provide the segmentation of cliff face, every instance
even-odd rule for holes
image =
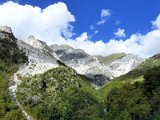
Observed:
[[[93,83],[99,86],[103,85],[103,84],[109,80],[110,80],[115,77],[117,77],[121,75],[123,75],[132,70],[142,63],[145,60],[135,55],[122,53],[123,54],[115,54],[104,57],[100,56],[97,57],[89,55],[84,51],[80,49],[75,49],[67,45],[51,45],[50,48],[57,54],[58,58],[62,61],[67,65],[71,67],[76,70],[79,74],[81,74],[85,75],[90,78],[93,79]]]
[[[8,40],[8,42],[12,42],[16,41],[16,39],[13,34],[11,28],[7,26],[0,26],[0,39],[2,40],[6,39],[4,40]]]

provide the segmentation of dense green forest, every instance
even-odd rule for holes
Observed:
[[[102,119],[103,117],[103,108],[101,103],[93,96],[97,94],[96,93],[96,92],[89,82],[80,76],[72,69],[67,67],[61,66],[62,67],[52,69],[40,75],[36,75],[33,77],[24,78],[22,83],[19,87],[17,94],[17,96],[20,101],[20,102],[24,107],[32,116],[34,118],[38,120],[50,120],[54,119],[60,120],[58,119],[71,120],[85,120],[85,119],[89,120],[93,120]]]
[[[107,118],[110,120],[159,120],[160,118],[160,66],[149,70],[144,74],[144,82],[136,82],[133,84],[126,84],[122,86],[124,87],[117,89],[112,89],[107,97],[106,102],[107,114]]]
[[[78,75],[73,69],[66,67],[55,68],[48,71],[43,74],[32,77],[24,78],[22,83],[19,87],[17,94],[19,99],[26,110],[31,114],[34,119],[41,120],[53,120],[51,119],[60,120],[159,120],[160,118],[160,67],[154,67],[144,72],[144,77],[142,81],[132,82],[125,82],[119,87],[114,87],[107,93],[101,91],[108,88],[103,88],[99,90],[94,90],[90,85],[87,80]]]
[[[27,62],[27,58],[23,52],[19,50],[17,46],[16,41],[14,42],[7,39],[3,39],[5,40],[0,40],[0,120],[24,120],[24,118],[20,110],[13,100],[11,99],[8,88],[8,84],[9,80],[14,72],[16,72],[18,68],[18,64],[22,64],[26,62]]]

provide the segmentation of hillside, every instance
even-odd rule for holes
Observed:
[[[124,53],[115,53],[104,57],[102,56],[94,56],[97,57],[100,62],[106,65],[110,64],[110,63],[115,61],[116,60],[123,58],[123,57],[127,55]]]
[[[111,81],[103,87],[102,87],[100,91],[102,91],[106,93],[104,94],[108,94],[109,91],[114,88],[118,88],[122,86],[126,83],[133,83],[137,81],[142,81],[143,83],[144,79],[143,77],[145,73],[145,72],[155,68],[155,67],[160,66],[160,59],[159,54],[156,55],[148,59],[141,64],[135,69],[126,74],[116,78]]]
[[[121,54],[115,54],[108,57],[106,61],[113,61],[107,65],[103,64],[95,57],[88,54],[84,51],[79,49],[75,49],[69,46],[63,45],[56,45],[48,46],[46,43],[31,36],[26,41],[19,40],[13,36],[11,28],[4,26],[0,28],[0,95],[0,119],[5,120],[66,120],[131,120],[159,120],[160,116],[160,101],[159,97],[160,93],[160,55],[158,54],[150,58],[145,60],[133,54],[127,54],[124,56]],[[116,78],[111,79],[109,75]]]
[[[62,67],[52,69],[42,74],[31,77],[23,78],[22,81],[21,85],[18,87],[17,96],[20,102],[28,113],[36,120],[44,119],[49,120],[53,119],[60,120],[58,119],[73,120],[80,119],[84,120],[85,119],[90,120],[97,119],[101,119],[104,117],[100,115],[103,113],[103,108],[102,106],[96,97],[95,97],[97,92],[94,89],[89,83],[89,82],[77,74],[74,70],[67,67],[61,66]]]
[[[77,73],[84,75],[93,80],[92,84],[96,87],[98,87],[102,86],[107,82],[115,77],[117,77],[121,75],[123,75],[134,69],[140,64],[144,61],[144,59],[132,54],[119,53],[110,55],[105,57],[100,56],[98,57],[92,56],[88,54],[83,50],[79,49],[75,49],[67,45],[51,45],[50,48],[56,53],[57,57],[67,65],[72,68],[75,69]]]
[[[17,42],[17,40],[13,35],[11,29],[10,29],[7,27],[3,27],[1,28],[0,29],[0,119],[9,120],[17,120],[15,119],[21,120],[25,120],[25,119],[21,111],[18,107],[13,99],[10,95],[8,88],[10,82],[9,80],[13,73],[14,73],[18,70],[18,66],[21,64],[26,63],[28,60],[27,56],[25,55],[23,51],[19,50],[19,49],[16,42]]]
[[[48,119],[46,120],[55,119],[64,119],[68,120],[83,119],[92,120],[93,118],[97,120],[98,119],[105,120],[106,118],[110,120],[125,119],[144,119],[148,120],[150,118],[154,120],[158,118],[160,108],[157,105],[155,108],[154,104],[159,104],[159,99],[158,95],[160,94],[157,90],[160,86],[160,83],[154,84],[153,85],[157,87],[157,89],[151,88],[155,90],[155,94],[151,94],[152,98],[148,98],[149,91],[143,91],[147,88],[148,84],[152,85],[152,81],[147,82],[152,76],[156,76],[159,83],[159,65],[160,58],[154,57],[149,59],[143,63],[136,69],[107,83],[106,85],[98,90],[95,90],[90,84],[88,80],[83,77],[78,75],[75,70],[65,66],[60,66],[62,67],[52,69],[42,74],[31,77],[27,77],[22,79],[22,83],[18,88],[17,95],[20,102],[24,107],[27,112],[35,119]],[[156,108],[159,112],[152,112]],[[42,112],[46,110],[48,112]],[[117,115],[116,112],[120,112]],[[56,114],[51,114],[54,112]],[[127,116],[122,115],[126,114]]]

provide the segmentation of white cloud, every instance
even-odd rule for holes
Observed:
[[[104,23],[108,20],[107,19],[111,14],[109,9],[102,9],[101,12],[101,18],[97,23],[97,25],[101,25],[106,24]]]
[[[101,55],[105,56],[114,53],[124,52],[127,53],[132,53],[138,55],[139,55],[142,57],[149,57],[155,54],[160,53],[160,30],[155,29],[144,35],[140,34],[134,34],[130,36],[131,37],[125,40],[119,40],[113,39],[106,43],[101,40],[94,42],[89,39],[89,37],[85,37],[85,39],[85,41],[83,36],[82,38],[82,34],[80,37],[78,37],[79,40],[75,40],[69,39],[65,41],[64,40],[60,41],[58,41],[59,44],[63,44],[64,43],[69,45],[75,48],[79,48],[84,50],[88,53],[92,55]],[[86,32],[85,35],[87,35]],[[83,39],[81,40],[79,39]]]
[[[53,43],[58,44],[67,44],[75,48],[79,48],[84,50],[88,53],[92,55],[108,55],[112,53],[123,52],[127,53],[131,53],[139,55],[143,57],[148,57],[158,53],[160,53],[160,15],[158,16],[156,20],[152,22],[153,24],[154,29],[153,29],[149,32],[145,34],[143,34],[137,33],[132,35],[127,39],[116,40],[116,39],[109,40],[109,42],[103,42],[103,40],[99,40],[94,42],[90,39],[89,35],[85,32],[75,39],[68,38],[74,34],[72,31],[73,27],[70,23],[75,21],[75,19],[73,15],[68,11],[67,7],[64,3],[60,2],[56,4],[51,5],[46,8],[42,10],[42,9],[38,7],[34,7],[30,5],[20,5],[17,3],[10,2],[6,2],[6,3],[0,5],[0,25],[6,25],[11,26],[16,37],[24,39],[30,35],[34,35],[40,39],[43,40],[49,44]],[[65,36],[66,38],[62,37]],[[94,31],[96,30],[95,28]]]
[[[94,35],[98,33],[100,31],[96,30],[94,31]]]
[[[152,21],[153,27],[159,29],[160,29],[160,13],[155,21]]]
[[[105,18],[111,15],[110,10],[106,9],[102,9],[101,12],[101,18]]]
[[[76,41],[83,42],[88,39],[88,37],[87,32],[84,32],[84,33],[80,35],[80,36],[76,38]]]
[[[92,24],[90,27],[90,30],[94,30],[95,28],[94,24],[93,26]]]
[[[11,26],[14,33],[16,37],[23,39],[27,38],[29,35],[33,35],[45,41],[50,44],[55,42],[53,41],[55,40],[62,39],[62,34],[66,37],[71,37],[72,35],[72,31],[73,27],[70,24],[70,22],[74,22],[75,20],[74,16],[69,12],[65,3],[59,2],[56,4],[51,5],[47,7],[44,9],[42,9],[38,7],[34,7],[30,5],[22,5],[10,1],[0,5],[0,25],[6,25]]]
[[[117,30],[118,31],[114,33],[116,37],[126,37],[125,30],[125,29],[118,28]]]

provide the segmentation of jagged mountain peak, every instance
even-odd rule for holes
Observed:
[[[123,75],[134,69],[140,65],[145,59],[142,58],[136,55],[130,54],[126,54],[125,56],[120,59],[117,60],[112,62],[109,66],[108,66],[110,70],[115,77],[117,77],[121,75]]]
[[[97,57],[87,54],[84,50],[80,49],[75,49],[68,45],[58,45],[56,44],[49,46],[44,42],[38,39],[33,36],[29,36],[29,37],[26,41],[22,41],[18,40],[15,42],[18,44],[19,48],[24,50],[29,59],[29,64],[21,67],[20,70],[21,68],[22,75],[29,74],[35,74],[42,73],[45,71],[54,67],[58,67],[59,65],[56,60],[60,60],[63,63],[77,71],[77,73],[85,75],[95,81],[101,81],[104,85],[104,83],[112,78],[122,75],[137,67],[143,60],[139,57],[131,54],[119,53],[110,55],[110,57],[107,56],[103,58],[110,60],[111,61],[106,63],[108,64],[103,64]],[[14,36],[10,27],[4,26],[5,27],[1,27],[1,29],[0,33],[1,37],[8,37],[9,40],[12,36]],[[94,82],[99,86],[99,82]]]
[[[25,40],[26,43],[36,48],[40,49],[44,49],[48,48],[48,47],[47,43],[38,39],[31,35],[32,36],[29,36],[27,40]]]
[[[89,64],[89,62],[91,62],[96,61],[93,59],[95,58],[89,55],[83,50],[79,49],[75,49],[71,47],[68,45],[61,45],[53,44],[55,45],[51,45],[50,47],[57,55],[62,61],[76,65],[83,64]]]
[[[5,26],[0,26],[0,31],[3,32],[9,33],[12,34],[12,31],[11,27]]]
[[[76,49],[66,44],[57,45],[59,44],[54,44],[49,47],[55,51],[59,51],[62,50],[69,53],[70,51],[70,53],[72,52],[76,53],[74,52],[79,53],[83,53],[87,54],[84,50],[80,49]]]
[[[0,39],[3,40],[8,40],[8,42],[16,42],[17,39],[15,38],[12,32],[12,31],[11,27],[5,26],[0,26]]]

